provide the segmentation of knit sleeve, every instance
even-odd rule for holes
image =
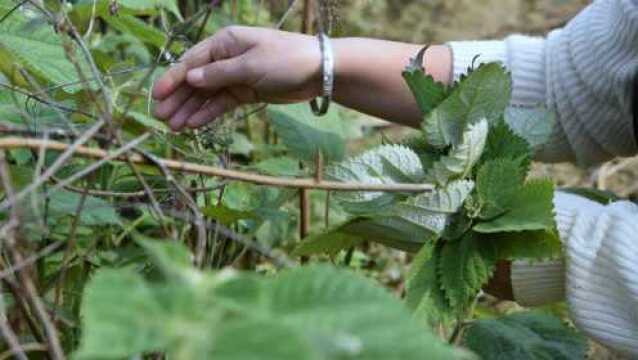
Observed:
[[[612,349],[633,357],[638,356],[638,206],[626,201],[617,202],[603,207],[590,201],[571,195],[558,193],[555,200],[556,208],[556,220],[560,234],[565,246],[566,280],[565,292],[574,323],[586,333]]]
[[[554,199],[557,225],[564,248],[565,259],[536,262],[516,261],[511,263],[510,277],[513,299],[524,306],[536,306],[566,299],[574,323],[584,332],[601,343],[618,352],[633,358],[638,356],[638,206],[625,200],[605,206],[576,195],[557,192]]]
[[[635,154],[638,150],[633,124],[632,103],[634,77],[638,70],[638,0],[599,0],[587,7],[563,28],[552,31],[546,38],[513,35],[502,41],[466,41],[449,43],[454,57],[453,73],[456,80],[467,69],[475,55],[479,55],[480,62],[501,61],[511,72],[513,81],[512,104],[522,106],[537,106],[542,104],[555,113],[557,119],[552,137],[548,143],[537,150],[537,159],[544,161],[572,161],[584,166],[604,161],[616,156],[627,156]]]

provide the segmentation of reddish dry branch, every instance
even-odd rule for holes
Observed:
[[[216,167],[168,159],[159,158],[155,160],[167,168],[175,171],[205,175],[269,186],[305,189],[311,189],[337,191],[369,191],[398,192],[414,193],[431,191],[434,185],[428,184],[409,184],[405,183],[385,184],[372,184],[348,182],[321,181],[311,178],[285,178],[262,175],[232,170]],[[37,149],[45,148],[49,150],[63,151],[69,148],[68,144],[62,142],[49,140],[17,137],[5,137],[0,140],[0,149],[26,148]],[[75,155],[88,158],[101,159],[108,157],[110,152],[99,148],[80,146],[75,150]],[[138,154],[132,154],[127,156],[132,163],[153,165],[153,162]],[[122,155],[113,159],[119,161],[127,161],[127,157]]]

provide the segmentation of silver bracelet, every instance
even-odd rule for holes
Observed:
[[[316,116],[322,116],[326,114],[328,110],[332,97],[334,82],[334,56],[330,38],[325,33],[321,32],[318,36],[321,53],[322,63],[322,93],[321,97],[322,101],[320,107],[317,103],[317,99],[312,99],[310,102],[311,109]]]

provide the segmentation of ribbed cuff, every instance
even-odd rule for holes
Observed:
[[[563,300],[565,296],[565,267],[562,260],[552,260],[533,263],[526,261],[514,261],[511,265],[511,276],[512,288],[515,301],[524,306],[535,306]]]
[[[523,106],[536,106],[545,104],[546,96],[545,55],[545,42],[543,38],[531,37],[519,35],[512,35],[505,40],[507,52],[507,65],[511,72],[513,84],[511,104]]]
[[[488,41],[469,41],[449,42],[448,45],[451,49],[453,58],[453,80],[458,80],[462,74],[466,74],[471,66],[473,61],[477,55],[476,64],[498,61],[506,65],[507,56],[505,43],[502,41],[490,40]]]

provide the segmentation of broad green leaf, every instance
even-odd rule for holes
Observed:
[[[497,121],[502,115],[510,100],[511,82],[510,76],[499,63],[482,64],[453,88],[450,94],[444,101],[425,117],[422,126],[427,142],[432,146],[442,148],[451,145],[458,145],[462,140],[464,129],[469,125],[485,119],[491,124]]]
[[[423,243],[434,238],[433,232],[423,227],[396,217],[387,216],[370,217],[360,217],[350,220],[321,233],[313,235],[304,240],[295,251],[295,255],[307,255],[323,253],[334,254],[362,242],[368,241],[380,243],[386,246],[409,252],[417,252]]]
[[[345,144],[341,130],[343,126],[336,108],[321,118],[314,116],[307,105],[303,104],[294,105],[281,105],[269,107],[270,122],[286,147],[292,151],[291,155],[307,161],[314,161],[317,152],[321,152],[325,163],[342,160],[345,152]]]
[[[163,8],[174,14],[178,19],[182,19],[176,0],[117,0],[117,15],[152,15],[156,14],[158,9]],[[94,0],[78,0],[74,5],[71,14],[74,17],[84,19],[90,17],[93,11]],[[98,15],[103,16],[110,13],[110,9],[114,0],[96,0],[95,8]]]
[[[407,221],[398,216],[380,216],[368,218],[359,218],[349,223],[344,230],[350,234],[355,234],[361,237],[365,241],[377,242],[386,246],[400,250],[410,252],[415,252],[426,242],[435,240],[438,236],[434,231],[430,230],[423,224],[418,224],[411,221]],[[444,227],[445,217],[439,216],[428,219],[428,226],[439,229]]]
[[[402,73],[403,77],[414,96],[423,115],[428,114],[445,99],[447,92],[444,84],[435,81],[431,75],[426,75],[423,66],[423,58],[427,47],[424,47],[414,58],[410,59],[410,63]]]
[[[108,24],[123,33],[127,33],[133,35],[144,43],[152,45],[158,48],[163,48],[167,42],[167,35],[156,28],[134,16],[120,14],[116,16],[106,15],[102,17]]]
[[[196,276],[194,273],[188,273],[192,266],[193,256],[182,244],[171,241],[162,241],[148,238],[139,234],[135,234],[134,238],[138,244],[140,244],[152,258],[154,263],[167,275],[178,276],[180,280],[187,280],[189,275]]]
[[[163,133],[169,132],[169,128],[165,123],[158,120],[153,117],[143,113],[134,111],[129,111],[127,114],[137,122],[147,128],[157,130]]]
[[[553,131],[555,121],[555,114],[542,106],[532,108],[515,106],[509,106],[506,110],[504,114],[505,121],[512,130],[512,131],[526,140],[533,149],[544,144],[548,141]]]
[[[433,164],[431,168],[426,170],[426,179],[431,182],[441,185],[445,185],[451,180],[457,178],[463,178],[470,174],[474,165],[479,159],[483,151],[488,133],[488,124],[487,120],[483,119],[469,126],[463,133],[462,139],[460,143],[452,148],[447,156],[443,156]]]
[[[108,202],[99,198],[87,195],[80,213],[80,224],[91,226],[116,225],[120,224],[120,220],[118,215],[113,206]],[[48,207],[50,216],[56,219],[67,216],[75,216],[82,197],[82,194],[61,190],[48,195]]]
[[[273,158],[269,158],[262,161],[258,162],[255,166],[258,170],[269,175],[278,176],[282,176],[293,177],[298,176],[302,173],[299,167],[299,161],[289,157],[275,157]]]
[[[476,232],[487,233],[530,230],[546,230],[550,229],[554,226],[553,215],[553,204],[552,202],[554,189],[553,184],[550,180],[531,180],[525,184],[522,188],[511,197],[509,203],[513,204],[508,211],[492,220],[478,223],[473,228]]]
[[[344,231],[334,230],[309,236],[302,241],[294,250],[293,255],[297,256],[321,254],[326,254],[333,256],[343,249],[347,249],[364,241],[363,237],[357,234],[350,234]]]
[[[450,183],[444,188],[438,188],[430,192],[411,197],[402,202],[397,202],[377,214],[353,219],[327,232],[313,236],[302,244],[296,251],[300,254],[306,254],[323,252],[334,253],[363,241],[369,241],[378,242],[390,247],[412,252],[417,251],[423,243],[434,240],[439,237],[444,230],[451,215],[457,212],[474,187],[473,181],[463,180]]]
[[[28,85],[19,73],[20,68],[26,69],[31,75],[55,85],[59,85],[78,82],[78,77],[74,65],[67,59],[61,38],[54,31],[52,26],[42,20],[31,20],[25,17],[19,11],[14,13],[0,24],[0,71],[4,72],[6,76],[19,84]],[[77,92],[82,86],[77,84],[63,87],[66,92]],[[82,55],[76,54],[76,58],[81,66],[87,71]]]
[[[87,359],[101,358],[108,359],[123,358],[138,353],[154,350],[160,350],[166,341],[164,331],[166,324],[164,320],[164,311],[155,296],[153,289],[149,287],[142,277],[130,269],[121,269],[115,270],[103,269],[94,276],[84,290],[81,313],[83,325],[82,338],[77,355],[78,358]]]
[[[525,169],[519,164],[521,162],[506,158],[487,161],[479,169],[477,175],[477,192],[481,207],[480,217],[484,219],[490,219],[502,214],[514,207],[520,206],[523,204],[512,202],[516,194],[521,188],[525,179]]]
[[[443,292],[437,270],[437,260],[441,253],[441,246],[426,242],[416,255],[411,264],[409,273],[406,280],[406,304],[414,312],[417,317],[434,326],[440,323],[448,323],[453,319],[452,310]]]
[[[233,209],[228,207],[222,204],[215,206],[210,206],[203,209],[202,212],[205,216],[212,218],[218,221],[223,224],[228,226],[239,220],[244,219],[248,219],[257,217],[254,211],[246,210],[239,210]]]
[[[398,145],[383,145],[330,167],[326,171],[326,177],[335,180],[345,182],[356,182],[372,184],[421,183],[424,175],[418,156],[412,151],[406,147]],[[405,195],[393,193],[373,192],[354,192],[336,192],[335,197],[347,211],[357,214],[373,213],[381,209],[386,208]]]
[[[531,152],[530,147],[525,139],[515,134],[504,121],[500,121],[491,127],[487,139],[483,155],[480,161],[486,161],[496,159],[507,158],[517,160],[527,167],[531,159]]]
[[[565,360],[586,358],[588,348],[586,338],[566,326],[557,318],[546,314],[530,312],[522,312],[496,319],[488,319],[475,321],[466,331],[464,338],[465,345],[484,359],[511,359],[524,360],[547,359],[558,359]]]
[[[249,140],[247,136],[242,133],[237,132],[233,132],[230,136],[231,142],[228,147],[228,151],[232,154],[237,154],[249,157],[254,148],[254,144]]]
[[[438,269],[442,288],[451,308],[458,312],[465,310],[481,288],[488,280],[494,268],[496,260],[495,246],[489,242],[485,242],[471,233],[469,233],[458,241],[448,241],[443,244],[440,256],[438,260]]]
[[[448,184],[445,188],[438,188],[433,191],[415,196],[410,198],[404,202],[395,204],[388,213],[389,217],[384,217],[383,223],[396,222],[407,222],[431,232],[438,237],[442,233],[446,226],[450,215],[456,213],[474,187],[474,182],[467,180],[460,180]]]
[[[515,259],[538,260],[555,259],[561,256],[562,245],[556,230],[538,230],[534,231],[512,232],[505,232],[490,234],[484,234],[480,235],[482,241],[488,241],[493,243],[497,249],[499,259],[517,260]]]
[[[314,266],[284,272],[267,285],[266,295],[269,299],[268,312],[273,322],[284,324],[296,329],[306,337],[313,346],[313,351],[306,358],[339,359],[347,358],[362,359],[408,359],[437,358],[454,355],[446,348],[441,346],[434,336],[414,323],[409,314],[399,301],[386,291],[368,279],[363,279],[350,272],[337,270],[326,266]]]
[[[217,337],[214,348],[209,356],[213,359],[226,360],[243,359],[252,360],[281,360],[316,359],[313,344],[296,329],[269,319],[256,319],[231,319],[223,324],[224,330]],[[197,358],[197,353],[192,356],[183,356],[177,358],[186,359]]]
[[[324,266],[313,266],[285,271],[272,278],[261,278],[254,274],[239,275],[232,272],[203,273],[191,268],[201,281],[194,283],[171,277],[149,282],[129,269],[100,270],[88,284],[82,308],[83,333],[77,357],[110,359],[132,357],[153,351],[165,351],[171,358],[184,359],[198,358],[231,359],[345,359],[419,359],[423,358],[446,359],[455,356],[455,352],[426,330],[415,323],[401,302],[380,286],[351,272]],[[164,259],[175,259],[168,253],[180,245],[158,244],[152,251]],[[172,273],[175,269],[167,268],[169,261],[159,268]],[[174,267],[183,268],[182,260],[177,259]]]

